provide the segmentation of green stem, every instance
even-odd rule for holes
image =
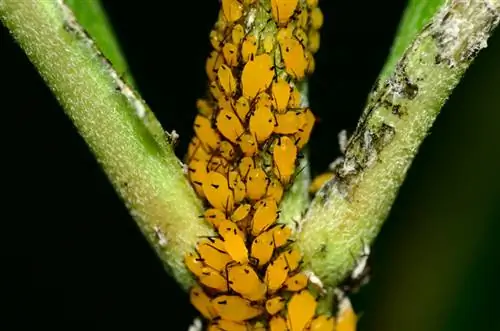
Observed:
[[[184,253],[192,249],[200,236],[212,234],[210,226],[199,220],[202,206],[185,178],[182,166],[174,154],[169,136],[153,136],[144,121],[146,105],[124,83],[106,61],[96,50],[91,40],[87,38],[67,7],[59,0],[0,0],[0,19],[26,53],[56,97],[73,123],[92,151],[118,193],[122,197],[141,230],[156,250],[167,270],[186,289],[193,281],[183,262]]]
[[[322,281],[325,286],[335,286],[352,270],[356,260],[362,252],[362,244],[370,244],[378,233],[388,214],[412,161],[445,101],[480,50],[485,47],[489,37],[500,20],[500,0],[449,0],[423,29],[406,51],[387,80],[378,85],[370,97],[365,112],[348,144],[344,162],[336,171],[336,179],[324,186],[314,199],[308,212],[302,222],[302,229],[297,239],[304,255],[305,268],[313,271]]]

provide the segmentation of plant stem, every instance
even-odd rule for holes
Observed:
[[[302,230],[298,236],[297,241],[304,255],[305,268],[313,271],[322,281],[325,286],[336,286],[352,270],[364,244],[370,244],[378,233],[388,214],[412,161],[445,101],[480,50],[486,46],[489,37],[499,21],[500,0],[450,0],[438,11],[430,23],[425,26],[398,62],[395,69],[386,81],[378,85],[370,97],[364,113],[353,136],[349,140],[344,163],[337,168],[335,179],[323,187],[316,196],[302,223]]]
[[[172,136],[163,134],[160,138],[152,134],[144,120],[146,105],[123,82],[105,59],[98,53],[93,44],[76,22],[70,11],[60,0],[0,0],[0,19],[33,63],[64,109],[106,173],[115,189],[124,201],[141,230],[156,250],[167,270],[186,289],[193,281],[183,262],[184,253],[192,249],[200,236],[213,234],[211,228],[204,222],[200,222],[201,205],[186,179],[181,166],[172,149]]]

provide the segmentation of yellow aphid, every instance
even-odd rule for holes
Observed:
[[[213,323],[220,329],[218,330],[227,331],[248,331],[248,325],[241,323],[236,322],[222,319],[221,319]]]
[[[302,29],[306,29],[308,24],[309,18],[309,14],[307,10],[301,10],[297,13],[296,18],[297,22],[297,26]]]
[[[213,31],[212,29],[209,35],[209,38],[212,46],[215,50],[220,51],[221,46],[223,42],[223,35],[218,31],[214,29]]]
[[[306,3],[309,8],[312,8],[318,6],[318,0],[306,0]]]
[[[201,287],[196,285],[190,289],[190,301],[195,308],[207,319],[211,320],[217,316],[216,312],[212,305],[210,298],[206,295]]]
[[[241,75],[242,91],[243,95],[250,100],[254,98],[258,93],[267,89],[270,85],[275,74],[273,61],[270,55],[266,53],[250,57],[249,61],[245,65]]]
[[[278,203],[280,202],[283,196],[284,189],[283,186],[279,180],[273,177],[270,181],[270,182],[267,189],[266,196],[274,198]]]
[[[308,286],[308,278],[305,274],[301,273],[299,273],[295,275],[290,277],[285,281],[284,286],[286,290],[296,292],[301,290]]]
[[[235,94],[237,86],[237,84],[232,72],[231,68],[225,64],[222,64],[218,70],[217,73],[217,78],[220,85],[222,89],[225,93],[226,95],[231,96]]]
[[[224,242],[221,238],[217,237],[205,237],[210,243],[211,245],[220,251],[225,252],[225,246]]]
[[[220,223],[219,229],[219,233],[224,240],[225,248],[226,252],[236,261],[243,264],[248,263],[248,251],[246,247],[244,239],[244,235],[241,231],[236,224],[228,220],[226,220]]]
[[[218,134],[212,127],[209,119],[200,115],[196,115],[194,123],[194,130],[196,135],[203,145],[207,147],[208,150],[215,150],[219,147],[220,143],[220,138]]]
[[[310,185],[309,189],[309,193],[314,194],[328,181],[330,180],[334,177],[334,173],[332,172],[326,172],[324,173],[319,175],[315,177]]]
[[[187,253],[184,258],[184,262],[186,266],[195,276],[199,277],[202,273],[205,266],[204,265],[202,260],[197,254],[193,253]]]
[[[288,331],[287,325],[285,320],[282,316],[276,315],[277,316],[273,316],[269,322],[269,330],[272,331]]]
[[[283,255],[279,255],[276,259],[272,260],[268,265],[266,269],[265,277],[265,281],[268,288],[268,293],[273,293],[280,289],[286,280],[288,273],[289,268],[285,259]]]
[[[273,229],[268,231],[264,232],[256,237],[253,241],[251,247],[251,257],[259,262],[256,264],[260,267],[265,265],[269,262],[272,257],[275,248],[273,234]]]
[[[275,166],[275,171],[279,178],[282,183],[288,183],[291,177],[295,171],[295,164],[297,157],[297,147],[292,140],[287,136],[281,136],[278,140],[274,145],[273,150],[273,158]]]
[[[289,268],[290,273],[291,272],[295,270],[299,267],[301,260],[301,254],[299,250],[295,247],[291,247],[293,248],[287,250],[282,253],[281,253],[284,257]]]
[[[258,142],[261,143],[268,139],[271,135],[276,125],[276,121],[270,107],[260,106],[251,114],[249,122],[249,129],[251,134],[253,134]]]
[[[263,313],[263,310],[260,306],[254,305],[250,301],[243,298],[237,295],[222,295],[212,300],[212,304],[217,314],[223,319],[236,322],[241,322],[257,317]]]
[[[203,99],[198,99],[196,102],[196,106],[200,114],[208,118],[212,115],[213,111],[213,107],[209,104],[207,100]]]
[[[227,267],[228,280],[230,288],[234,291],[250,301],[260,301],[265,298],[267,289],[265,284],[260,280],[256,272],[248,265],[234,264]]]
[[[237,139],[237,142],[243,154],[244,155],[248,157],[252,156],[256,154],[258,150],[258,147],[257,142],[255,138],[251,133],[247,132],[243,134]]]
[[[244,97],[242,96],[236,101],[235,106],[235,110],[240,120],[240,121],[244,122],[248,113],[250,109],[250,106],[248,100]]]
[[[264,203],[259,206],[255,211],[252,221],[252,235],[257,236],[261,233],[266,230],[270,227],[275,223],[278,216],[278,207],[276,201],[272,198],[267,198]]]
[[[218,101],[218,107],[219,111],[221,109],[233,110],[232,102],[232,98],[226,95],[222,95],[217,101]]]
[[[335,320],[333,317],[325,315],[320,315],[315,318],[311,322],[309,330],[312,331],[334,331],[335,329]]]
[[[212,81],[209,85],[209,90],[214,99],[218,102],[220,102],[224,99],[225,95],[221,90],[218,83],[216,81]]]
[[[274,315],[281,311],[285,306],[286,301],[283,297],[279,296],[275,296],[267,300],[265,304],[266,311],[271,315]]]
[[[249,214],[251,210],[251,205],[249,204],[240,204],[235,210],[230,217],[233,222],[239,222],[245,219]]]
[[[220,173],[214,171],[210,171],[207,175],[203,183],[203,191],[206,197],[209,202],[214,208],[219,209],[226,212],[231,212],[234,207],[234,199],[232,191],[229,189],[228,182],[225,176]]]
[[[319,50],[320,44],[320,35],[319,31],[315,30],[310,30],[308,36],[308,42],[309,40],[308,48],[313,54],[317,52]]]
[[[237,46],[239,46],[241,43],[243,39],[245,34],[243,26],[239,24],[236,24],[232,29],[231,31],[232,43]]]
[[[247,197],[252,200],[258,200],[262,198],[266,194],[267,188],[269,181],[269,179],[264,171],[259,167],[254,168],[250,168],[250,169],[246,178]],[[241,167],[241,162],[240,165]]]
[[[245,198],[246,194],[246,186],[241,177],[241,176],[238,171],[234,170],[236,171],[230,171],[228,176],[229,184],[230,189],[233,191],[234,201],[237,205],[239,203]]]
[[[237,144],[237,139],[243,134],[244,130],[243,126],[238,117],[232,110],[225,109],[221,109],[218,113],[216,119],[216,124],[217,128],[222,135],[226,138],[233,143]]]
[[[206,179],[208,174],[207,169],[207,160],[201,160],[194,158],[188,163],[188,173],[189,179],[193,186],[197,194],[201,197],[205,197],[205,194],[203,190],[203,184]]]
[[[224,59],[222,54],[216,51],[212,51],[207,59],[205,68],[209,81],[214,81],[217,76],[217,72],[220,67],[223,63]]]
[[[323,14],[319,7],[316,7],[312,9],[310,13],[310,22],[312,29],[318,30],[319,29],[320,29],[323,24],[324,20]]]
[[[307,108],[304,113],[304,117],[303,122],[304,123],[299,131],[299,132],[294,135],[296,140],[296,145],[299,150],[303,148],[305,144],[309,141],[310,136],[315,123],[315,119],[314,115],[311,110]]]
[[[270,95],[266,92],[260,92],[254,100],[255,108],[264,107],[271,109],[272,105],[272,99]]]
[[[277,248],[281,247],[287,244],[289,239],[290,238],[292,233],[290,227],[288,227],[284,224],[278,224],[269,231],[273,231],[273,238],[276,249]]]
[[[290,90],[290,86],[288,82],[281,78],[280,79],[273,81],[271,91],[275,108],[280,113],[285,112],[288,105],[289,100],[291,91]]]
[[[295,294],[294,294],[288,303],[287,308],[287,323],[289,330],[293,331],[302,330],[308,325],[315,315],[315,311],[317,306],[317,302],[313,295],[307,290],[303,290]]]
[[[265,53],[271,53],[274,47],[275,43],[274,36],[271,34],[265,36],[262,42],[262,45]]]
[[[230,67],[236,67],[238,64],[238,48],[234,44],[227,42],[223,45],[222,51],[223,55],[226,62]]]
[[[194,158],[196,158],[200,160],[207,160],[211,157],[210,156],[203,148],[200,140],[195,136],[194,136],[188,146],[188,150],[186,156],[187,163],[188,163]]]
[[[257,52],[258,45],[257,41],[257,37],[253,35],[247,35],[242,42],[241,51],[243,63],[247,63],[250,59],[255,57]]]
[[[288,106],[292,109],[300,108],[301,104],[301,95],[297,87],[293,87],[290,97]]]
[[[243,180],[247,180],[247,178],[251,170],[255,168],[255,163],[252,157],[246,156],[241,159],[238,166],[238,169]],[[248,189],[248,184],[247,186],[247,191]],[[260,173],[257,174],[260,175]]]
[[[280,134],[294,134],[298,132],[301,126],[301,121],[299,113],[292,110],[290,110],[282,114],[275,114],[276,121],[276,125],[273,132]]]
[[[236,152],[234,147],[229,141],[223,140],[220,145],[219,150],[220,155],[225,159],[228,161],[232,161],[235,157],[236,156]]]
[[[335,331],[356,331],[357,317],[348,298],[344,298],[341,302],[339,306],[339,310],[337,314],[337,321]]]
[[[217,229],[222,221],[226,219],[226,216],[222,210],[213,208],[208,208],[204,213],[203,217]]]
[[[196,249],[203,261],[206,265],[220,272],[224,271],[227,264],[231,261],[231,257],[225,252],[218,249],[214,246],[207,242],[202,242],[197,245]]]
[[[226,292],[228,291],[227,282],[225,278],[217,271],[211,268],[205,267],[202,273],[198,278],[200,283],[205,286],[220,292]]]
[[[280,42],[280,46],[281,52],[285,66],[285,71],[294,78],[300,80],[304,78],[308,64],[303,47],[297,39],[293,38],[286,38]]]
[[[238,20],[242,17],[243,13],[243,5],[237,0],[222,0],[222,8],[225,19],[230,23],[234,22]]]
[[[304,30],[300,28],[296,28],[298,29],[295,29],[294,34],[297,39],[301,45],[303,45],[305,48],[308,44],[308,36]]]
[[[272,16],[275,21],[280,25],[286,25],[297,8],[298,0],[271,0],[271,4]]]

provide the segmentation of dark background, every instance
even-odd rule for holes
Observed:
[[[84,325],[90,329],[139,325],[144,329],[185,329],[197,313],[190,307],[187,297],[165,273],[159,261],[143,238],[84,143],[24,54],[13,42],[5,28],[0,25],[1,124],[3,211],[0,224],[1,260],[0,302],[5,302],[0,323],[73,328]],[[498,281],[500,252],[495,243],[500,231],[500,147],[500,36],[498,32],[468,72],[439,117],[409,172],[392,211],[373,248],[373,280],[353,300],[356,310],[362,313],[359,330],[500,330],[498,317],[500,288]],[[169,1],[169,9],[160,1],[123,2],[104,1],[141,93],[167,130],[175,129],[182,137],[177,152],[182,156],[192,134],[191,124],[195,115],[195,99],[203,95],[206,82],[204,63],[209,50],[208,33],[217,16],[218,1]],[[354,1],[321,1],[326,21],[322,31],[322,45],[316,59],[316,72],[310,80],[311,106],[322,122],[316,126],[310,145],[314,174],[321,173],[338,154],[336,135],[342,129],[353,130],[367,95],[387,56],[405,1],[372,1],[361,4]]]

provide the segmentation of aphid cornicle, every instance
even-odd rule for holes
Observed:
[[[221,295],[212,300],[212,304],[216,313],[224,319],[227,320],[237,322],[242,322],[256,317],[262,314],[263,310],[260,306],[251,304],[251,301],[245,299],[237,295]]]

